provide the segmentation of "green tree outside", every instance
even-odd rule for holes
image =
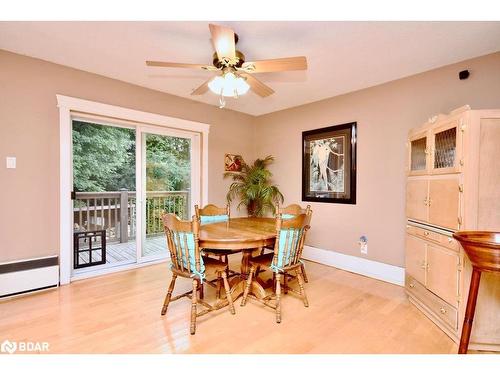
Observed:
[[[123,128],[78,121],[73,121],[73,172],[74,188],[76,192],[95,192],[118,191],[122,190],[135,191],[136,137],[135,129]],[[190,189],[190,140],[183,138],[150,134],[146,134],[144,138],[146,146],[146,192],[163,191],[185,191]],[[147,233],[151,233],[155,223],[159,220],[163,212],[172,212],[187,220],[187,199],[185,195],[180,195],[165,199],[146,198],[146,209],[149,213],[146,225]],[[83,201],[77,201],[74,205],[86,205]]]

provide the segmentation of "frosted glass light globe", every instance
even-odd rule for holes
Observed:
[[[243,95],[248,91],[250,87],[244,78],[238,77],[232,72],[228,72],[222,76],[218,76],[208,83],[209,88],[214,94],[230,97],[236,96]]]

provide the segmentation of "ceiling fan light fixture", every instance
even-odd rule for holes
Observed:
[[[208,83],[208,87],[213,93],[227,97],[235,97],[246,94],[250,87],[244,78],[237,76],[233,72],[228,72],[223,75],[215,77],[213,80]]]

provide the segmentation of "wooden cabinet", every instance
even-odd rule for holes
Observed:
[[[432,174],[438,174],[459,173],[463,164],[463,141],[462,134],[466,126],[467,114],[462,116],[448,121],[436,121],[435,125],[418,130],[410,134],[408,141],[408,176],[414,176]]]
[[[407,231],[405,244],[406,250],[406,290],[410,301],[454,340],[459,341],[464,318],[470,278],[470,262],[458,243],[451,237],[456,230],[483,230],[500,231],[500,110],[471,110],[467,105],[446,115],[435,116],[424,124],[411,130],[408,137],[406,198]],[[500,351],[500,275],[483,275],[469,349]]]
[[[428,222],[428,208],[427,204],[428,198],[428,192],[429,186],[428,179],[410,179],[407,181],[406,194],[406,211],[407,217],[417,221]]]
[[[426,285],[426,259],[427,245],[425,241],[414,236],[408,235],[406,237],[406,257],[405,261],[406,273],[414,277],[418,281],[422,284]]]
[[[450,304],[456,307],[458,306],[460,262],[459,254],[451,250],[446,249],[442,247],[429,244],[427,248],[426,279],[426,287],[432,292]]]
[[[409,219],[419,222],[431,224],[435,226],[456,230],[460,229],[462,218],[460,208],[462,187],[459,175],[453,174],[452,175],[413,177],[407,179],[406,200],[406,214]]]
[[[428,216],[428,223],[440,227],[456,230],[460,229],[461,217],[460,209],[461,191],[461,187],[458,175],[449,175],[429,180],[429,192],[427,200]]]
[[[426,230],[422,232],[424,238],[420,238],[420,233],[412,234],[412,227],[408,226],[408,232],[406,236],[406,273],[411,276],[430,291],[451,305],[458,307],[459,286],[461,266],[461,259],[458,249],[447,248],[440,245],[439,233]]]

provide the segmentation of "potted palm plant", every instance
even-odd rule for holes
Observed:
[[[273,175],[267,167],[273,162],[274,157],[268,156],[263,159],[256,159],[252,165],[248,165],[239,155],[238,160],[241,165],[241,170],[237,172],[229,171],[224,173],[224,178],[229,177],[233,179],[226,197],[229,204],[239,198],[238,210],[241,206],[246,206],[248,215],[252,217],[263,216],[268,212],[275,214],[275,206],[280,203],[283,203],[284,199],[282,194],[277,186],[272,184],[270,180]]]

